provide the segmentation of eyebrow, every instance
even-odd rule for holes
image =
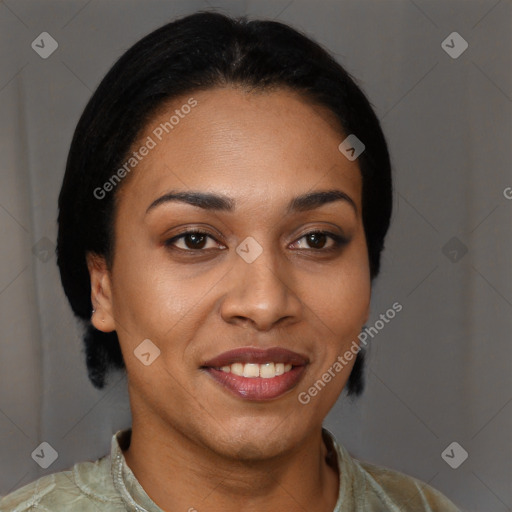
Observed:
[[[181,191],[171,191],[153,201],[146,210],[146,214],[158,206],[168,202],[181,202],[207,210],[233,212],[236,206],[235,200],[224,195],[195,191],[179,192]],[[289,203],[286,210],[286,215],[297,212],[309,211],[320,207],[326,204],[338,201],[342,201],[350,204],[357,216],[357,206],[351,197],[341,190],[335,189],[329,190],[322,190],[306,193],[292,199]]]

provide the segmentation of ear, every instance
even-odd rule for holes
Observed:
[[[90,277],[91,285],[91,301],[95,312],[92,314],[91,321],[94,327],[99,330],[105,332],[111,332],[115,330],[115,323],[113,314],[111,276],[104,257],[90,252],[86,254],[86,259]]]

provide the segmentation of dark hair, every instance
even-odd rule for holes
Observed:
[[[104,333],[95,329],[91,323],[91,285],[85,256],[89,252],[104,255],[108,265],[112,262],[114,241],[115,191],[98,200],[93,191],[106,182],[122,164],[135,140],[151,118],[166,101],[194,91],[232,84],[253,89],[287,88],[300,93],[303,97],[328,108],[338,120],[346,135],[354,134],[365,144],[365,150],[358,158],[362,179],[362,211],[372,283],[379,272],[381,252],[390,221],[392,206],[391,168],[387,146],[378,120],[369,102],[352,77],[321,46],[287,25],[275,21],[249,20],[245,17],[234,19],[215,12],[198,12],[167,24],[144,37],[123,54],[103,79],[87,105],[77,125],[71,145],[59,199],[57,260],[64,290],[74,313],[83,323],[85,330],[84,339],[88,376],[95,387],[102,388],[109,370],[125,368],[116,332]],[[348,394],[359,395],[363,389],[364,350],[360,350],[347,384]]]

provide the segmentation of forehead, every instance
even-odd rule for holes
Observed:
[[[338,188],[350,195],[359,208],[361,200],[361,177],[357,161],[349,161],[337,148],[345,137],[334,115],[326,108],[313,104],[295,92],[283,89],[266,92],[245,92],[239,88],[228,87],[195,92],[164,104],[143,129],[132,149],[139,153],[136,166],[121,194],[130,198],[130,203],[144,203],[146,207],[157,197],[171,190],[202,190],[219,193],[235,198],[235,208],[239,203],[255,207],[271,202],[288,204],[289,198],[316,188]],[[144,146],[152,148],[142,156],[138,150]]]

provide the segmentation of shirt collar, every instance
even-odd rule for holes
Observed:
[[[120,430],[113,435],[111,443],[111,472],[114,486],[124,502],[126,510],[130,512],[165,512],[157,506],[146,493],[127,464],[122,450],[128,448],[131,438],[131,428]]]
[[[123,452],[129,446],[131,438],[131,428],[118,431],[113,435],[111,443],[111,472],[114,486],[124,502],[126,510],[132,512],[165,512],[156,505],[146,493],[127,464]],[[343,446],[337,442],[333,434],[326,429],[322,427],[322,436],[328,450],[328,457],[333,463],[337,463],[339,479],[339,488],[338,499],[333,512],[342,512],[357,509],[352,496],[361,494],[363,482],[351,457]]]

